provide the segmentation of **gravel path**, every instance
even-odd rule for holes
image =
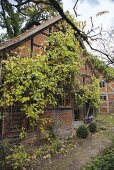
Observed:
[[[33,168],[30,170],[81,170],[84,165],[85,165],[99,154],[102,153],[105,148],[111,145],[111,141],[110,137],[107,137],[101,134],[99,136],[99,133],[97,133],[93,135],[88,137],[88,139],[80,140],[78,141],[78,145],[71,151],[70,151],[65,155],[61,155],[63,154],[58,155],[51,159],[51,161],[43,161],[41,165],[41,162],[37,162]],[[113,131],[114,133],[114,128]]]

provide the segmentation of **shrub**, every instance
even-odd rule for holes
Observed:
[[[79,138],[83,138],[83,139],[88,137],[88,133],[89,135],[88,130],[84,125],[81,125],[77,130],[77,135]]]
[[[60,147],[60,142],[59,138],[54,138],[56,139],[51,140],[51,149],[52,153],[56,152]]]
[[[114,147],[110,147],[112,148],[107,148],[109,149],[105,151],[104,155],[102,155],[98,157],[94,160],[87,166],[82,169],[85,170],[114,170]]]
[[[14,170],[15,169],[20,169],[26,166],[28,161],[28,154],[25,149],[23,145],[19,145],[21,146],[15,146],[12,150],[12,154],[8,156],[7,156],[6,160],[10,162]]]
[[[88,127],[90,132],[92,133],[96,132],[97,128],[97,127],[96,123],[92,122],[94,123],[90,123]]]

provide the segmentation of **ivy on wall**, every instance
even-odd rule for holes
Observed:
[[[69,27],[65,33],[59,32],[54,32],[48,39],[45,45],[46,51],[46,55],[39,55],[37,54],[31,58],[26,56],[26,58],[18,56],[17,57],[11,56],[6,60],[3,63],[2,77],[1,88],[0,90],[2,94],[0,101],[0,106],[6,107],[15,105],[19,105],[22,112],[26,114],[27,118],[36,120],[40,120],[40,115],[44,114],[44,108],[50,104],[54,106],[57,104],[56,97],[58,95],[66,94],[70,91],[76,93],[81,90],[83,91],[83,95],[79,99],[82,103],[88,99],[90,99],[92,107],[98,107],[99,102],[99,98],[98,81],[94,78],[92,78],[93,82],[91,85],[81,86],[79,80],[80,73],[80,69],[84,62],[82,55],[83,51],[74,36],[74,31]]]

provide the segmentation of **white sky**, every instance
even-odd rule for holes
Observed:
[[[81,21],[86,20],[88,24],[90,22],[90,18],[92,15],[94,24],[95,27],[99,25],[100,26],[102,22],[102,24],[103,28],[105,29],[109,27],[114,26],[114,0],[79,0],[78,5],[77,11],[79,15],[80,14],[77,19]],[[70,13],[74,14],[73,9],[74,3],[75,5],[76,0],[63,0],[63,4],[65,12],[67,9]],[[106,14],[98,17],[96,17],[96,14],[102,11],[108,11],[110,12]]]
[[[102,23],[102,27],[104,30],[108,30],[111,28],[109,27],[114,27],[114,0],[80,0],[78,1],[77,12],[80,16],[77,17],[77,20],[80,21],[87,21],[87,25],[85,30],[86,34],[88,30],[91,30],[91,26],[90,17],[94,18],[93,19],[94,27],[95,28],[99,26],[100,27]],[[76,1],[77,0],[63,0],[64,11],[67,11],[67,9],[70,13],[74,15],[74,13],[73,8]],[[99,50],[103,51],[103,50],[96,42],[92,42],[92,46],[95,48],[99,49]],[[97,16],[96,18],[96,14],[102,11],[109,11],[109,13],[107,13],[101,16]],[[87,45],[88,52],[89,51],[95,54],[100,55],[100,53],[97,53],[93,51],[92,52]],[[114,41],[112,44],[112,45],[114,49]]]

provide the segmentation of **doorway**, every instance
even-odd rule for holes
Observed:
[[[79,121],[80,119],[80,109],[75,109],[74,112],[74,121]]]
[[[85,122],[88,123],[92,122],[93,118],[93,115],[94,111],[92,107],[90,106],[90,102],[89,101],[85,103]]]

